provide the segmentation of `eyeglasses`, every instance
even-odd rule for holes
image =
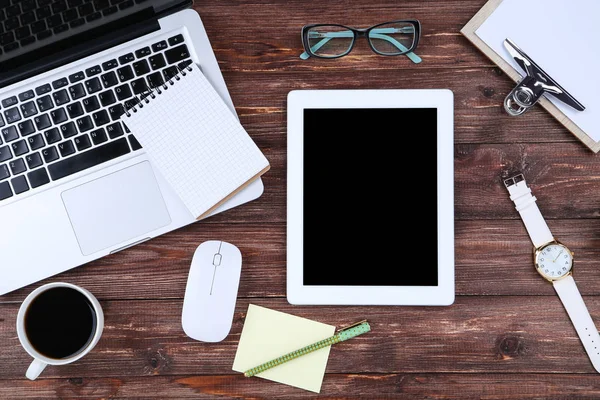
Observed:
[[[337,24],[317,24],[305,25],[302,29],[302,40],[305,51],[299,57],[307,60],[310,56],[329,59],[343,57],[351,52],[358,37],[366,37],[371,48],[375,53],[386,56],[405,55],[415,63],[420,63],[422,59],[412,51],[417,47],[421,32],[421,26],[419,20],[397,20],[376,25],[363,29],[359,29]]]

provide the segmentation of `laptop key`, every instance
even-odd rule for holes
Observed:
[[[50,182],[50,180],[47,172],[45,168],[42,168],[35,170],[28,173],[27,175],[32,188],[36,188],[40,186],[44,185]]]
[[[73,143],[70,139],[57,145],[60,153],[62,157],[65,157],[75,153],[75,148]]]
[[[109,108],[109,112],[112,120],[114,121],[120,118],[125,112],[124,108],[122,104],[116,104],[110,107]]]
[[[140,76],[145,74],[149,72],[150,68],[147,61],[143,59],[133,63],[133,68],[137,76]]]
[[[22,46],[26,46],[35,42],[36,40],[34,36],[28,36],[20,41],[20,45]]]
[[[68,85],[68,81],[67,78],[62,78],[52,82],[52,87],[56,90]]]
[[[103,92],[98,95],[98,97],[103,107],[105,107],[116,102],[116,99],[114,94],[112,90],[108,90],[104,92]]]
[[[11,145],[12,150],[15,156],[16,157],[20,156],[29,152],[29,149],[26,143],[26,139],[23,139],[17,142],[13,142]]]
[[[121,65],[126,64],[135,60],[133,53],[128,53],[118,58],[119,62]]]
[[[57,129],[56,127],[51,129],[44,132],[44,135],[46,139],[46,141],[48,145],[55,143],[61,140],[61,135],[58,128]]]
[[[189,52],[186,44],[183,44],[165,51],[165,55],[168,63],[172,64],[190,57],[190,53]]]
[[[0,115],[0,127],[4,126],[5,124],[4,120],[1,114]]]
[[[26,171],[27,169],[24,160],[20,158],[9,162],[9,165],[13,176],[21,173]]]
[[[27,191],[30,189],[26,179],[23,175],[12,179],[11,182],[15,194],[19,194]]]
[[[129,147],[125,138],[108,142],[104,144],[60,161],[53,164],[49,165],[48,169],[53,180],[57,180],[92,167],[122,156],[131,152]]]
[[[66,139],[76,135],[78,133],[74,122],[68,122],[60,127],[61,132],[63,137]],[[89,120],[89,117],[85,117],[83,118],[88,118]]]
[[[169,45],[174,46],[184,41],[184,38],[182,34],[179,34],[168,39]]]
[[[105,88],[108,88],[118,84],[120,82],[119,81],[115,72],[111,71],[101,76],[102,83],[103,83]]]
[[[96,96],[92,96],[87,98],[82,101],[85,109],[88,113],[100,108],[100,105],[98,100]]]
[[[67,120],[67,115],[64,108],[58,108],[60,109],[52,110],[50,113],[52,119],[54,124],[59,124]]]
[[[49,83],[36,88],[35,91],[38,96],[45,94],[51,91],[52,89]]]
[[[144,78],[140,78],[131,82],[131,87],[133,90],[134,94],[140,94],[145,92],[148,91],[148,87]]]
[[[78,82],[84,79],[85,77],[85,75],[82,70],[73,74],[69,75],[69,79],[70,83],[73,83]]]
[[[7,199],[13,196],[13,194],[10,185],[8,181],[4,181],[6,182],[0,182],[0,201],[3,200]]]
[[[98,65],[96,65],[85,70],[87,77],[90,77],[98,74],[102,72],[102,70],[100,66]]]
[[[166,62],[163,55],[159,53],[149,57],[150,67],[151,65],[152,70],[156,70],[165,66]]]
[[[66,108],[70,118],[75,118],[80,116],[84,114],[84,111],[82,106],[80,102],[76,102],[66,106]]]
[[[107,62],[102,63],[102,67],[104,71],[106,71],[117,67],[118,65],[118,63],[116,59],[112,59],[114,60],[105,61]]]
[[[149,86],[153,88],[158,87],[164,84],[164,82],[162,76],[160,72],[156,72],[147,76],[148,86]]]
[[[69,91],[72,99],[75,100],[85,96],[86,94],[83,84],[80,83],[73,86],[69,87]]]
[[[25,92],[19,94],[18,97],[20,101],[26,101],[31,99],[35,97],[33,90],[29,90]]]
[[[108,138],[103,128],[101,128],[91,132],[90,135],[92,142],[96,145],[106,142]]]
[[[43,115],[36,116],[34,119],[35,125],[36,123],[37,130],[43,130],[51,126],[52,124],[50,120],[50,118],[48,114],[41,114]]]
[[[119,86],[114,89],[118,100],[123,100],[133,96],[133,94],[130,89],[128,84],[124,84],[120,86]]]
[[[108,112],[105,110],[101,110],[91,115],[97,127],[101,126],[110,122],[110,118]]]
[[[135,137],[134,135],[129,135],[128,138],[131,145],[133,151],[136,151],[142,148],[141,144],[139,142]]]
[[[167,81],[171,80],[171,79],[179,73],[178,68],[175,66],[170,66],[162,71],[165,79]]]
[[[154,44],[151,46],[153,51],[156,52],[166,49],[168,47],[167,42],[163,40]]]
[[[100,12],[94,12],[86,17],[86,21],[89,22],[97,20],[101,18],[102,17],[102,13]]]
[[[119,4],[118,6],[119,10],[123,10],[127,8],[133,7],[134,5],[134,4],[133,0],[126,0],[126,1]]]
[[[150,47],[145,47],[134,52],[137,58],[142,58],[151,54],[151,52]]]
[[[8,160],[12,158],[12,154],[10,150],[10,148],[7,144],[7,146],[4,146],[0,147],[0,162],[3,162]]]
[[[66,89],[62,89],[62,90],[56,92],[52,94],[55,104],[58,106],[68,103],[70,100],[68,93]]]
[[[115,13],[118,12],[118,8],[117,6],[113,6],[108,8],[107,8],[102,11],[103,16],[107,16]]]
[[[122,128],[120,122],[116,122],[106,127],[106,130],[110,138],[113,139],[123,135],[124,133]]]
[[[35,132],[35,128],[32,120],[26,120],[17,124],[17,126],[20,132],[21,136],[25,137]]]
[[[28,102],[20,105],[21,112],[24,118],[27,118],[34,115],[38,113],[36,106],[34,101],[30,101]]]
[[[58,151],[57,153],[56,147],[52,146],[42,150],[42,155],[44,159],[45,162],[48,163],[57,160],[59,156],[58,155]]]
[[[17,133],[17,128],[14,126],[9,126],[7,127],[2,129],[1,132],[5,142],[8,143],[19,138],[18,131]]]
[[[36,150],[41,148],[45,146],[46,145],[41,133],[29,137],[27,140],[29,144],[31,150]]]
[[[10,107],[18,103],[17,97],[15,96],[13,96],[6,99],[2,100],[2,105],[5,109],[6,108]]]
[[[121,82],[124,82],[133,79],[134,75],[132,68],[128,65],[127,65],[123,67],[122,67],[117,70],[117,75],[118,75]]]
[[[36,98],[36,102],[40,111],[43,112],[51,109],[55,106],[52,100],[50,95],[46,95],[42,97],[37,99]]]
[[[10,124],[18,121],[22,118],[17,107],[13,107],[4,111],[4,116],[6,120],[7,123]]]
[[[40,33],[36,35],[37,40],[42,40],[47,38],[51,36],[52,36],[52,32],[49,30],[45,30],[47,31],[40,32]]]
[[[78,151],[82,151],[92,146],[90,139],[88,135],[89,134],[84,134],[74,138],[74,141]]]
[[[79,119],[76,121],[80,132],[82,133],[86,131],[91,130],[94,126],[94,125],[91,118],[87,115]]]
[[[74,28],[85,24],[85,19],[83,18],[79,18],[74,20],[69,23],[70,28]]]
[[[0,166],[0,181],[5,179],[9,177],[10,175],[10,173],[7,165],[5,164],[1,165]]]
[[[29,169],[33,169],[38,167],[42,165],[42,160],[40,155],[41,154],[37,152],[26,156],[25,158]]]
[[[96,77],[94,78],[86,81],[85,84],[89,94],[91,94],[99,91],[103,88],[102,87],[100,80]]]

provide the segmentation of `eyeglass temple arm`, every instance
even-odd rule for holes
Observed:
[[[374,29],[369,32],[371,37],[388,41],[402,51],[406,51],[409,49],[393,38],[385,35],[389,33],[410,33],[414,32],[414,28],[410,27],[404,28],[384,28]],[[324,37],[322,40],[311,47],[311,51],[313,52],[317,51],[333,38],[343,38],[354,37],[353,33],[349,31],[344,31],[342,32],[329,32],[317,33],[318,37]],[[419,63],[423,60],[419,56],[412,52],[404,54],[415,63]],[[307,59],[311,56],[305,51],[300,56],[301,59]]]

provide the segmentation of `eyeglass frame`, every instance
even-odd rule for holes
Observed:
[[[310,24],[303,26],[301,33],[302,42],[305,52],[309,56],[325,59],[334,59],[343,57],[349,54],[353,49],[359,37],[365,37],[372,51],[377,54],[384,56],[393,56],[406,55],[412,52],[417,46],[419,42],[421,34],[421,24],[419,20],[413,19],[407,19],[405,20],[395,20],[377,24],[367,28],[355,28],[340,24]],[[308,42],[308,33],[311,29],[320,26],[333,26],[343,28],[353,32],[353,36],[352,43],[348,50],[342,54],[333,56],[325,56],[314,54]],[[384,25],[392,24],[393,23],[409,23],[413,25],[415,30],[412,45],[407,50],[400,53],[391,54],[381,52],[375,49],[369,36],[370,31]]]

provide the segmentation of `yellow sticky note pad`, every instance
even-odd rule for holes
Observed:
[[[248,310],[238,347],[233,366],[233,370],[241,373],[278,357],[334,335],[335,327],[308,319],[250,304]],[[255,376],[319,393],[323,379],[329,355],[330,346],[305,355],[263,372]]]

